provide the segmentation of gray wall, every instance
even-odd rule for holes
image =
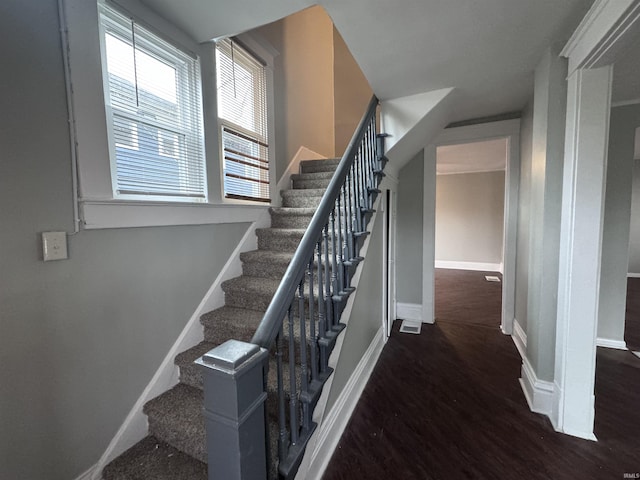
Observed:
[[[611,109],[609,142],[607,166],[601,266],[598,337],[616,341],[624,341],[627,276],[629,265],[629,249],[630,243],[636,253],[640,239],[636,236],[630,240],[630,227],[634,162],[635,129],[640,125],[640,105],[631,105]],[[637,216],[640,212],[634,212]]]
[[[533,97],[527,103],[522,113],[520,132],[520,156],[521,162],[519,187],[518,223],[517,234],[515,302],[515,317],[525,333],[527,326],[528,280],[529,243],[530,195],[532,148],[533,111]]]
[[[397,242],[396,246],[397,292],[397,302],[404,303],[422,304],[422,274],[423,220],[423,152],[421,151],[400,170],[397,199]]]
[[[0,479],[71,480],[96,462],[246,230],[247,224],[129,229],[83,232],[69,238],[70,260],[42,263],[38,236],[41,231],[72,229],[71,169],[63,73],[56,0],[32,2],[5,0],[0,21],[0,46],[5,74],[0,81],[0,143],[3,152],[0,161],[0,394]]]
[[[527,357],[538,378],[547,381],[553,381],[554,370],[560,231],[560,218],[562,195],[562,176],[564,157],[564,135],[566,112],[567,64],[565,59],[559,57],[557,51],[548,49],[535,70],[529,203],[529,247],[527,313]]]
[[[383,214],[377,214],[375,223],[368,226],[371,231],[370,241],[366,255],[366,260],[363,265],[360,280],[356,290],[352,313],[346,329],[343,333],[344,338],[338,361],[336,365],[327,404],[326,411],[329,412],[350,378],[359,362],[371,343],[376,333],[382,327],[383,297],[383,252],[384,218]]]
[[[493,172],[441,175],[437,176],[436,201],[436,222],[435,261],[444,261],[488,263],[502,263],[502,250],[504,223],[504,197],[505,175],[504,171]]]
[[[628,269],[629,273],[635,273],[640,274],[640,161],[636,160],[633,166],[632,200],[631,211],[630,229],[629,250],[629,264]]]

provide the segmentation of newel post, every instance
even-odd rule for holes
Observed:
[[[204,415],[207,439],[208,465],[208,480],[219,479],[231,480],[254,479],[267,479],[267,463],[264,401],[266,397],[264,382],[264,370],[268,355],[268,351],[256,345],[235,340],[229,340],[210,351],[195,362],[202,368],[204,383]]]

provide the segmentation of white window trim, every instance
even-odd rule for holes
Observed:
[[[217,128],[215,46],[212,42],[198,44],[186,34],[136,0],[108,1],[130,13],[144,25],[177,46],[200,57],[203,104],[208,201],[204,203],[171,199],[134,199],[114,198],[112,183],[112,164],[109,153],[108,126],[105,108],[100,41],[98,5],[96,1],[78,0],[64,0],[66,16],[69,67],[68,80],[73,91],[71,116],[76,140],[78,191],[78,202],[83,228],[88,229],[227,223],[241,223],[254,221],[272,204],[249,201],[225,201],[222,197],[220,143]],[[279,53],[265,41],[254,36],[245,34],[240,36],[243,42],[267,63],[268,113],[270,169],[275,175],[275,155],[273,135],[274,109],[273,58]],[[270,182],[271,199],[275,200],[276,182],[272,175]]]
[[[223,185],[224,179],[224,163],[221,159],[219,164],[220,190],[221,200],[224,204],[233,205],[258,205],[267,206],[275,204],[275,197],[278,193],[276,188],[277,182],[275,178],[276,172],[275,125],[274,72],[274,62],[279,53],[266,40],[254,33],[244,33],[233,37],[240,41],[242,46],[265,63],[265,69],[267,100],[267,123],[269,170],[270,179],[269,192],[271,203],[249,200],[229,198],[225,198]],[[218,135],[220,135],[221,128],[226,125],[233,129],[244,132],[243,128],[230,122],[220,119],[216,113],[216,123]],[[219,158],[223,159],[223,146],[221,140],[218,146]],[[252,132],[245,133],[253,135]]]

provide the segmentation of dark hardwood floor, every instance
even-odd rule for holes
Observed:
[[[500,284],[487,285],[482,275],[472,278],[463,272],[440,271],[436,275],[436,325],[423,325],[422,335],[400,334],[398,321],[324,475],[325,480],[352,479],[444,479],[553,479],[622,479],[625,473],[640,473],[640,360],[628,352],[600,349],[598,353],[596,392],[596,432],[599,442],[592,442],[556,433],[546,417],[530,412],[518,382],[521,361],[510,337],[502,335],[497,327],[499,323]]]

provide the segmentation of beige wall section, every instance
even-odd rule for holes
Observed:
[[[334,56],[334,96],[335,140],[335,156],[341,156],[344,152],[371,98],[373,92],[367,80],[352,55],[339,32],[334,27],[333,34]]]
[[[316,6],[304,10],[278,21],[256,29],[257,33],[271,43],[281,53],[275,58],[274,73],[277,167],[277,178],[281,175],[300,147],[304,146],[324,156],[331,157],[342,155],[362,116],[372,95],[372,90],[363,74],[331,20],[322,7]]]
[[[504,171],[447,175],[439,175],[437,179],[436,200],[436,238],[435,249],[436,261],[491,263],[498,264],[502,262],[502,250],[504,219],[504,190],[505,176]]]

